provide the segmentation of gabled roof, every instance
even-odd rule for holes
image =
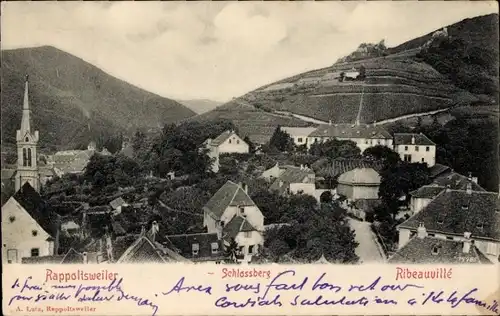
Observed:
[[[394,144],[397,145],[425,145],[434,146],[437,145],[428,138],[428,137],[421,133],[420,134],[414,133],[395,133],[394,136]],[[412,143],[412,138],[414,138],[414,143]]]
[[[430,199],[435,197],[444,190],[446,189],[445,187],[433,185],[426,185],[414,191],[410,192],[410,195],[414,198],[426,198]]]
[[[124,204],[126,204],[126,203],[122,197],[119,197],[115,199],[110,202],[109,205],[114,209],[116,209]]]
[[[383,168],[385,164],[381,161],[375,160],[357,159],[337,158],[330,164],[326,164],[326,166],[320,166],[323,164],[320,162],[316,163],[317,173],[318,176],[323,176],[336,177],[349,171],[353,170],[357,168],[371,168],[378,172],[380,172]],[[313,163],[313,168],[315,165]]]
[[[428,231],[432,231],[441,232],[447,234],[462,235],[466,232],[472,233],[472,238],[485,238],[489,239],[500,240],[500,216],[498,200],[498,193],[494,192],[482,192],[474,191],[469,194],[465,191],[459,190],[447,190],[439,195],[422,210],[398,226],[404,228],[416,230],[421,222]]]
[[[53,167],[45,166],[41,167],[39,167],[39,173],[41,176],[50,177],[56,176],[57,174],[54,169]]]
[[[437,163],[430,167],[429,170],[429,174],[431,178],[434,178],[445,173],[452,171],[452,170],[450,167]]]
[[[289,134],[290,136],[295,137],[308,137],[312,132],[316,130],[316,128],[312,127],[281,127],[281,130]]]
[[[469,253],[463,253],[463,242],[461,241],[450,240],[434,238],[430,237],[420,238],[417,236],[410,240],[407,244],[397,251],[392,257],[388,259],[388,263],[413,264],[428,264],[432,263],[437,264],[467,264],[492,264],[492,262],[488,259],[471,243]],[[437,250],[437,253],[433,253],[433,250]]]
[[[361,125],[347,124],[343,123],[341,124],[325,124],[321,125],[314,131],[309,135],[309,137],[350,138],[365,138],[392,139],[392,137],[386,129],[380,126],[368,125]]]
[[[166,236],[163,244],[167,247],[175,251],[186,258],[195,261],[204,261],[221,259],[223,256],[223,245],[222,241],[218,239],[217,233],[200,233],[198,234],[186,234]],[[199,249],[197,255],[193,255],[193,245],[198,243]],[[218,247],[218,252],[212,252],[212,243],[217,243]]]
[[[224,226],[223,231],[223,238],[226,240],[233,238],[233,239],[241,232],[256,231],[256,229],[250,224],[246,218],[239,216],[235,216]]]
[[[310,176],[314,176],[314,171],[310,169],[302,169],[299,167],[295,167],[287,166],[281,174],[276,179],[271,185],[269,189],[277,191],[282,192],[292,183],[302,183],[306,177]],[[284,185],[280,185],[281,182]]]
[[[433,184],[444,187],[447,187],[453,190],[464,190],[467,188],[467,184],[470,183],[473,191],[485,191],[485,189],[480,186],[476,183],[467,177],[453,171],[448,173],[440,175],[433,180]]]
[[[227,207],[232,206],[255,206],[255,204],[245,191],[237,184],[231,181],[227,181],[212,197],[207,203],[204,207],[204,210],[207,210],[217,218],[215,219],[220,219]]]
[[[45,202],[36,190],[27,182],[21,187],[21,189],[16,192],[13,197],[28,213],[50,236],[55,237],[57,233],[59,226],[59,216],[46,207]]]
[[[222,133],[217,137],[210,142],[210,145],[213,146],[219,146],[232,136],[235,135],[239,137],[237,138],[241,138],[233,131],[232,131],[229,130]]]
[[[157,263],[180,262],[190,262],[187,259],[157,242],[153,241],[146,233],[135,240],[130,247],[128,247],[118,260],[117,263]]]

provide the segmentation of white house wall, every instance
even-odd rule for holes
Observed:
[[[435,165],[436,146],[432,145],[424,146],[426,145],[405,144],[407,145],[399,145],[395,146],[395,150],[400,156],[401,160],[405,161],[405,155],[411,155],[411,163],[427,163],[428,166],[431,167]]]
[[[219,154],[226,153],[249,153],[249,145],[241,139],[238,135],[234,134],[230,137],[224,142],[218,146],[218,148]]]
[[[11,197],[2,208],[2,258],[3,262],[7,262],[8,254],[8,250],[17,250],[17,263],[20,263],[22,258],[27,257],[31,257],[31,249],[35,248],[39,248],[39,256],[46,256],[54,254],[54,241],[46,241],[50,236],[21,206],[15,199]],[[10,220],[11,216],[16,217],[12,223]],[[32,232],[35,230],[38,233],[35,237]]]
[[[300,193],[302,191],[303,195],[304,194],[310,195],[314,197],[315,195],[315,183],[313,182],[311,183],[291,183],[290,186],[290,192],[294,194]]]

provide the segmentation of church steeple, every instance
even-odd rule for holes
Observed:
[[[25,87],[23,104],[22,115],[21,127],[20,129],[22,133],[23,134],[24,134],[31,131],[31,112],[29,104],[29,77],[30,76],[26,75]]]
[[[39,136],[38,131],[32,131],[31,112],[29,101],[29,87],[28,76],[26,76],[25,88],[24,95],[21,124],[20,128],[16,134],[18,156],[17,169],[15,180],[16,191],[19,190],[27,181],[36,191],[40,191],[40,179],[39,179],[37,147]]]

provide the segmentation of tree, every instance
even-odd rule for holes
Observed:
[[[266,220],[266,224],[280,223],[280,221],[286,210],[287,204],[287,200],[276,192],[272,192],[266,189],[263,189],[255,191],[251,191],[251,197],[254,202],[259,208],[264,216]]]
[[[322,193],[320,197],[320,202],[323,203],[331,203],[333,199],[333,196],[331,192],[330,191],[326,191]]]
[[[246,136],[245,135],[244,140],[249,146],[249,152],[251,153],[255,153],[256,148],[254,143],[250,140],[249,136]]]
[[[285,152],[289,152],[293,150],[294,148],[294,144],[293,140],[290,136],[289,134],[284,131],[282,131],[280,126],[277,126],[269,142],[269,147],[277,149],[278,151]]]
[[[353,141],[345,140],[337,140],[335,137],[334,139],[328,140],[324,142],[318,143],[316,142],[312,144],[309,151],[311,155],[322,157],[327,157],[331,161],[337,158],[361,158],[361,152],[359,148]]]
[[[400,157],[398,153],[397,153],[391,149],[389,147],[380,145],[375,145],[377,146],[370,147],[366,149],[363,153],[363,156],[368,159],[375,160],[380,160],[384,162],[387,166],[391,166],[396,164],[400,161]]]
[[[225,263],[229,263],[234,264],[238,263],[237,257],[238,259],[239,253],[238,245],[236,242],[234,238],[231,238],[229,245],[226,246],[224,250]]]

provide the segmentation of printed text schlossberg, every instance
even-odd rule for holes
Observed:
[[[60,283],[64,282],[73,281],[100,280],[105,281],[110,281],[116,279],[118,274],[104,269],[99,272],[86,272],[79,269],[74,272],[57,272],[50,269],[46,269],[46,275],[45,282],[56,281]]]

